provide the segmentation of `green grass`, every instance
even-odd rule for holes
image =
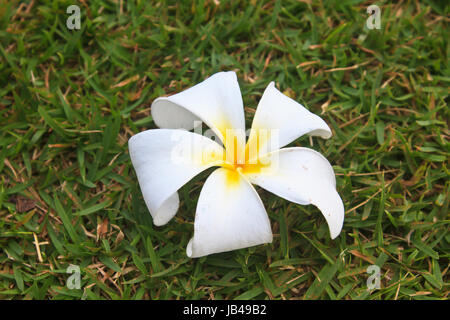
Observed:
[[[100,1],[79,3],[82,12],[81,31],[66,29],[66,7],[76,1],[0,1],[0,299],[449,299],[449,132],[448,128],[449,48],[449,7],[438,1],[375,2],[382,8],[382,30],[368,30],[365,26],[366,8],[374,2],[346,1],[250,1],[255,5],[208,1],[175,1],[151,4],[147,1]],[[330,240],[326,222],[315,207],[295,205],[258,188],[259,193],[271,219],[274,243],[196,259],[188,259],[184,250],[192,234],[196,202],[208,170],[180,189],[181,207],[176,217],[164,227],[155,227],[143,201],[127,150],[127,140],[135,133],[155,127],[150,114],[150,103],[159,96],[176,93],[221,70],[236,70],[241,87],[249,126],[264,87],[272,80],[286,93],[320,116],[332,127],[333,137],[328,140],[301,138],[292,145],[308,146],[322,153],[334,165],[338,189],[346,209],[344,228],[337,240]],[[381,267],[381,289],[368,291],[366,269],[374,263]],[[68,265],[81,266],[81,290],[66,287]]]

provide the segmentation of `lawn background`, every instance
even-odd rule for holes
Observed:
[[[449,65],[449,5],[444,1],[252,1],[246,2],[208,1],[175,1],[165,2],[138,1],[0,1],[0,299],[448,299],[449,289],[449,150],[448,109]],[[243,96],[248,128],[265,86],[273,80],[283,92],[326,120],[334,134],[330,140],[304,137],[290,145],[310,147],[322,153],[334,167],[338,189],[347,210],[342,234],[331,241],[325,220],[314,206],[298,206],[258,188],[270,218],[274,235],[274,243],[196,259],[188,259],[184,251],[193,231],[194,213],[199,192],[210,170],[198,176],[180,190],[181,207],[176,217],[164,227],[155,227],[145,206],[127,150],[127,141],[134,133],[155,127],[150,114],[150,103],[159,96],[179,92],[222,70],[236,70]],[[367,7],[373,3],[381,7],[381,30],[366,29]],[[68,30],[66,8],[73,3],[81,8],[81,30]],[[367,290],[368,267],[374,263],[381,268],[381,289]],[[81,267],[81,289],[69,289],[66,285],[69,264]]]

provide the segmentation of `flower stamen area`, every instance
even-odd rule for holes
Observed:
[[[261,148],[268,141],[266,136],[263,140],[258,131],[255,135],[251,135],[249,140],[245,144],[245,136],[237,134],[235,130],[227,130],[227,134],[224,143],[226,152],[225,153],[226,160],[220,165],[227,170],[227,181],[226,179],[227,186],[235,186],[239,183],[240,175],[256,174],[262,172],[260,171],[267,167],[271,164],[269,163],[262,162],[259,156]]]

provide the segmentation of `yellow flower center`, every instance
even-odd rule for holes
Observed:
[[[227,169],[227,186],[234,186],[239,182],[240,174],[246,175],[259,173],[264,168],[270,165],[269,163],[263,163],[259,157],[259,151],[263,144],[267,142],[267,137],[263,138],[259,131],[255,131],[255,133],[250,135],[251,136],[243,148],[245,141],[245,136],[241,136],[231,133],[228,131],[224,142],[225,150],[225,159],[221,166]]]

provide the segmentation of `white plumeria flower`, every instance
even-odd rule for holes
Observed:
[[[168,97],[160,97],[153,102],[151,109],[152,116],[159,129],[148,130],[135,135],[129,139],[130,156],[147,206],[157,227],[163,225],[173,218],[179,207],[178,189],[202,171],[214,166],[218,167],[207,179],[201,191],[196,208],[193,238],[189,241],[186,252],[189,257],[198,257],[272,242],[272,233],[269,219],[262,202],[252,184],[257,185],[292,202],[303,205],[312,204],[319,208],[328,223],[331,239],[337,237],[342,229],[344,217],[344,206],[337,192],[334,171],[328,161],[319,153],[311,149],[300,147],[279,149],[305,134],[329,138],[332,134],[330,128],[322,119],[276,89],[273,81],[266,88],[257,108],[247,143],[236,135],[230,139],[229,132],[245,132],[245,123],[243,103],[235,72],[221,72],[182,92]],[[202,135],[187,131],[193,129],[195,121],[204,121],[223,144],[218,143]],[[184,152],[184,146],[196,145],[194,152]]]

